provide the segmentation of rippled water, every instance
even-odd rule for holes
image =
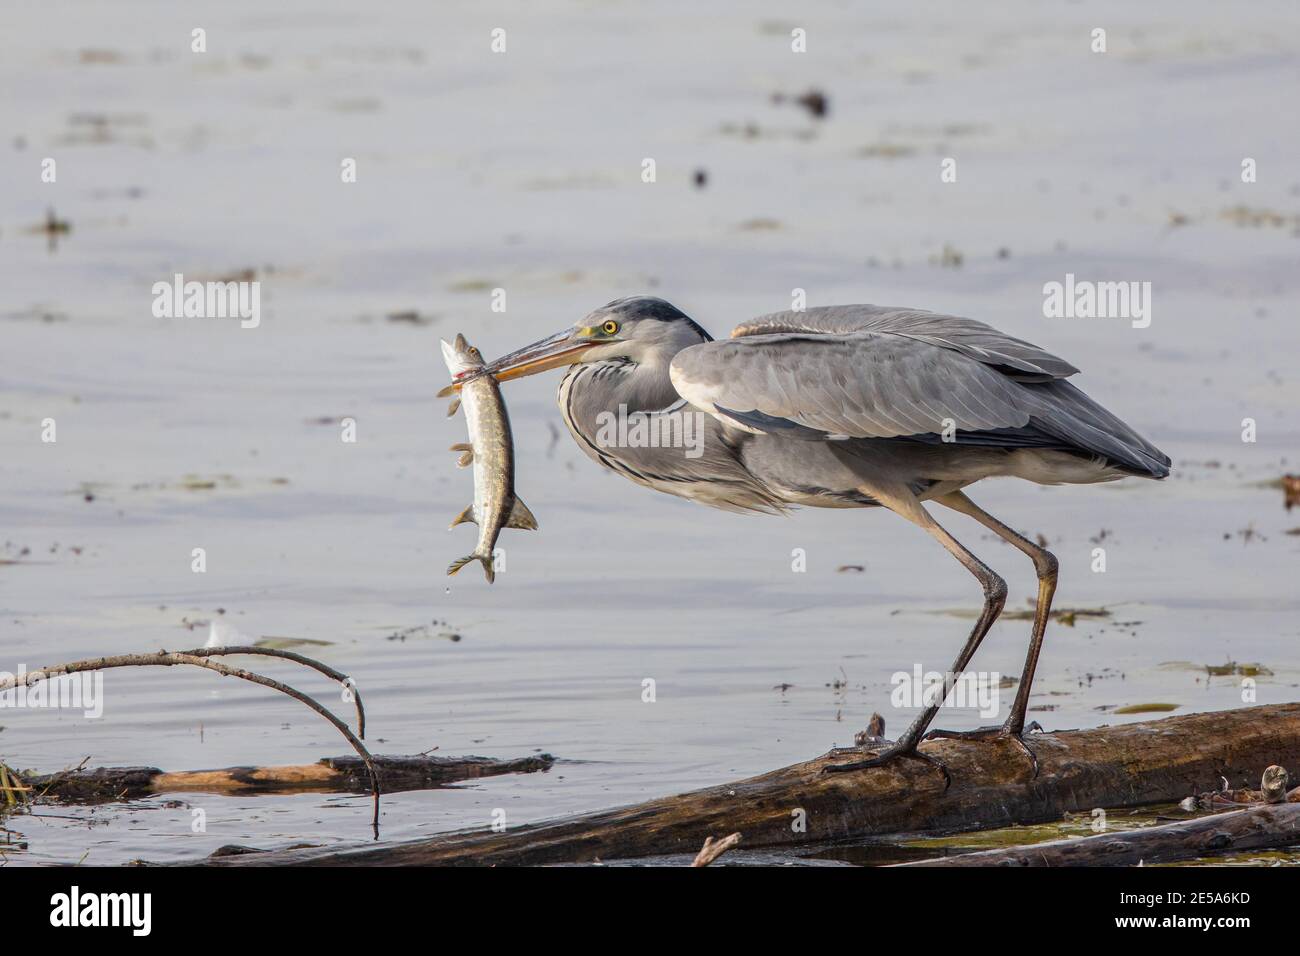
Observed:
[[[0,668],[201,643],[214,616],[252,636],[330,641],[306,651],[355,676],[368,701],[372,748],[387,753],[557,754],[553,771],[384,798],[383,840],[488,824],[499,807],[512,825],[755,774],[848,743],[874,709],[898,732],[911,712],[889,706],[892,673],[946,667],[962,641],[979,589],[930,539],[886,512],[802,512],[787,520],[716,513],[601,473],[557,429],[553,375],[507,386],[519,454],[518,489],[542,524],[538,534],[506,533],[507,569],[490,589],[473,570],[445,579],[446,561],[469,550],[472,529],[445,530],[472,492],[445,446],[463,439],[463,418],[444,418],[437,339],[461,330],[491,356],[560,328],[613,297],[647,290],[667,297],[719,336],[747,317],[787,307],[797,286],[813,305],[862,301],[956,311],[1039,343],[1085,369],[1076,381],[1174,456],[1170,480],[1058,489],[992,482],[973,496],[1012,525],[1047,538],[1063,564],[1058,606],[1112,610],[1050,631],[1031,705],[1048,729],[1136,719],[1111,710],[1164,702],[1180,713],[1240,705],[1241,679],[1208,675],[1204,665],[1259,661],[1258,702],[1295,698],[1297,515],[1269,483],[1297,465],[1297,128],[1278,111],[1300,63],[1294,7],[1259,3],[1248,18],[1216,5],[1013,6],[997,16],[960,4],[859,11],[837,3],[794,15],[784,4],[568,3],[544,14],[525,4],[343,6],[308,14],[243,2],[170,8],[49,2],[11,12],[0,46],[6,100],[0,165],[0,560],[0,639]],[[348,750],[327,724],[286,698],[204,672],[111,670],[103,717],[0,709],[0,760],[20,768],[147,764],[172,769],[306,762]],[[184,859],[232,842],[264,846],[368,839],[368,797],[184,795],[92,809],[55,807],[5,821],[30,847],[6,858],[18,863]],[[262,284],[262,325],[152,317],[150,286],[179,272],[198,279],[252,270]],[[1042,285],[1066,275],[1153,283],[1153,324],[1042,317]],[[1007,576],[1015,607],[1034,592],[1029,562],[961,518],[948,525]],[[1030,625],[1009,619],[992,629],[975,666],[1018,675]],[[770,96],[813,87],[830,96],[825,120]],[[327,682],[271,662],[264,670],[337,701]],[[52,243],[35,231],[50,207],[72,230]],[[981,718],[966,709],[940,715],[942,726],[973,727]],[[1089,52],[1089,30],[1107,24],[1109,52]],[[793,26],[808,29],[808,54],[788,52]],[[491,28],[507,28],[508,53],[489,53]],[[939,161],[957,157],[958,182],[939,183]],[[193,27],[207,29],[208,53],[188,52]],[[355,445],[339,440],[342,416],[359,423]],[[40,182],[42,158],[57,159],[58,183]],[[357,159],[358,182],[340,183],[342,158]],[[492,288],[508,289],[507,313],[489,310]],[[1258,183],[1239,182],[1245,156],[1257,159]],[[207,573],[191,572],[193,548],[207,549]],[[640,181],[643,158],[657,160],[657,183]],[[207,832],[191,833],[191,809],[206,810]],[[39,440],[45,418],[57,422],[57,444]],[[1257,422],[1258,442],[1242,443],[1243,418]],[[1091,571],[1096,546],[1107,549],[1107,573]],[[807,573],[791,573],[794,548],[806,550]]]

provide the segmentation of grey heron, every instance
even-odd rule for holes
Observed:
[[[932,736],[1009,737],[1024,747],[1025,715],[1059,571],[1056,557],[977,506],[962,489],[989,476],[1011,476],[1042,484],[1103,482],[1131,476],[1159,479],[1169,475],[1170,458],[1066,380],[1079,370],[1041,348],[970,319],[913,309],[850,305],[775,313],[744,322],[719,342],[675,306],[655,296],[636,296],[615,300],[559,333],[490,362],[480,373],[506,380],[568,365],[557,395],[563,418],[581,449],[597,462],[646,487],[731,511],[782,512],[799,505],[836,508],[885,507],[929,533],[981,583],[984,609],[937,693],[897,741],[869,758],[831,765],[827,770],[858,770],[905,757],[938,763],[918,750],[918,743]],[[1026,661],[1009,716],[1002,726],[961,733],[926,730],[1003,608],[1007,592],[1004,580],[934,519],[927,502],[967,515],[1027,555],[1038,573],[1038,596]],[[660,434],[685,435],[692,415],[704,430],[694,454],[686,454],[679,443],[614,441],[607,425],[613,415],[654,417]]]

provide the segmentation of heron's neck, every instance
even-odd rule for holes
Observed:
[[[680,397],[672,384],[669,373],[671,357],[661,360],[657,358],[649,363],[620,363],[608,372],[609,378],[612,410],[617,410],[617,405],[626,405],[628,412],[649,412],[662,410],[678,401]]]
[[[664,410],[681,400],[669,378],[669,362],[635,363],[628,361],[610,361],[573,366],[562,381],[557,396],[567,424],[579,436],[592,437],[609,415],[619,416],[641,412],[650,413]]]

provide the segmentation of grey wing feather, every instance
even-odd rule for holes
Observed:
[[[774,314],[740,325],[729,340],[705,343],[680,351],[671,365],[672,382],[684,398],[728,424],[747,430],[802,437],[902,438],[932,440],[953,425],[957,442],[1014,447],[1054,447],[1102,457],[1136,473],[1160,478],[1168,473],[1169,459],[1119,419],[1063,379],[1078,369],[1044,350],[974,320],[914,310],[843,306]]]
[[[1046,433],[1061,437],[1076,447],[1101,455],[1136,474],[1157,478],[1164,478],[1170,473],[1171,459],[1120,419],[1068,382],[1054,381],[1031,387],[1043,408],[1034,417],[1034,425]]]
[[[730,334],[732,338],[786,332],[808,332],[816,334],[845,334],[861,332],[884,332],[960,352],[983,363],[1004,369],[1012,377],[1022,380],[1043,380],[1067,377],[1079,371],[1073,365],[1033,344],[1006,334],[982,322],[966,318],[914,309],[865,305],[847,305],[814,308],[801,312],[783,312],[762,316],[740,325]]]
[[[861,332],[844,335],[772,334],[700,344],[677,353],[670,372],[677,391],[694,404],[726,420],[728,411],[757,412],[825,433],[860,438],[888,438],[943,431],[950,420],[957,429],[969,431],[1019,427],[1027,424],[1031,410],[1023,405],[1017,384],[1000,372],[962,354],[911,339],[879,333]]]

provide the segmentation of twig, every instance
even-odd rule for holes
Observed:
[[[742,836],[741,832],[735,832],[717,841],[711,836],[706,837],[704,845],[695,858],[691,867],[704,867],[709,865],[724,853],[733,848],[741,842]]]
[[[360,694],[352,678],[320,662],[301,654],[291,651],[246,645],[232,645],[210,648],[206,647],[177,652],[198,657],[233,655],[255,655],[282,658],[309,667],[338,682],[352,694],[356,708],[358,723],[358,737],[365,739],[365,715]]]
[[[338,729],[358,753],[367,767],[372,782],[373,808],[372,828],[377,839],[378,829],[380,787],[379,777],[368,751],[362,743],[342,721],[309,696],[283,683],[251,671],[208,660],[203,656],[189,652],[171,652],[161,651],[155,654],[130,654],[84,660],[55,665],[26,673],[21,680],[15,675],[0,679],[0,691],[20,685],[27,686],[42,680],[73,673],[122,667],[191,665],[265,686],[290,696],[314,710]],[[230,654],[230,648],[206,649]]]

